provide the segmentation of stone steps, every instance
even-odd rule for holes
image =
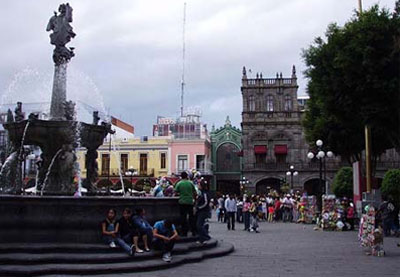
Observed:
[[[145,253],[137,254],[132,258],[118,249],[117,250],[108,248],[109,252],[101,253],[97,253],[93,252],[96,248],[104,250],[103,245],[79,245],[73,250],[84,249],[90,252],[62,252],[62,245],[58,244],[56,249],[61,252],[51,253],[31,253],[21,252],[21,247],[9,248],[9,252],[0,254],[0,276],[37,276],[51,274],[75,274],[88,275],[150,271],[173,267],[186,263],[202,261],[202,259],[218,257],[231,253],[234,249],[233,245],[225,242],[220,242],[213,239],[201,246],[189,241],[178,243],[174,249],[172,262],[168,263],[162,261],[160,252],[156,251]],[[40,245],[34,245],[26,248],[29,249],[38,249]],[[71,250],[72,245],[66,245],[66,250]],[[5,250],[5,245],[0,245],[0,249]],[[49,244],[46,249],[51,249]]]
[[[83,250],[80,252],[70,253],[55,253],[51,252],[45,253],[7,253],[0,254],[0,265],[23,265],[46,264],[56,264],[60,263],[69,264],[73,264],[84,263],[89,264],[104,263],[127,262],[153,259],[157,258],[158,259],[161,255],[159,251],[153,251],[136,254],[133,258],[119,248],[112,249],[108,248],[111,252],[100,253],[86,252]],[[174,255],[178,255],[193,251],[203,250],[216,247],[218,242],[214,239],[212,239],[202,246],[198,245],[194,242],[182,243],[176,244],[174,248]],[[85,247],[76,247],[82,250]],[[94,247],[89,250],[93,251]]]
[[[117,253],[122,251],[118,248],[111,248],[105,244],[94,243],[90,244],[68,243],[0,243],[0,254],[5,253],[38,253],[36,254],[45,253],[112,253],[114,252]],[[185,243],[194,242],[196,239],[196,237],[182,237],[177,241],[177,245]]]

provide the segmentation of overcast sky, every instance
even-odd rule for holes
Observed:
[[[240,126],[241,116],[241,95],[240,91],[242,67],[245,66],[253,72],[262,72],[264,77],[274,77],[277,71],[289,78],[292,65],[296,65],[299,79],[299,96],[306,93],[306,81],[303,77],[304,64],[301,57],[301,50],[309,46],[315,37],[323,35],[329,23],[336,22],[341,25],[351,17],[358,6],[357,0],[186,0],[186,85],[185,106],[200,106],[203,112],[203,120],[210,128],[214,122],[217,127],[223,125],[228,114],[234,125]],[[112,1],[108,0],[78,1],[70,0],[70,5],[74,8],[72,25],[77,36],[67,45],[75,47],[76,56],[71,60],[68,74],[71,79],[68,94],[69,98],[79,99],[101,110],[105,110],[135,126],[137,135],[150,135],[157,115],[177,117],[180,104],[180,85],[182,70],[182,36],[183,0]],[[2,41],[0,55],[0,90],[2,103],[21,101],[26,102],[50,101],[51,79],[53,70],[52,49],[45,29],[49,19],[62,1],[46,0],[25,1],[21,0],[2,0],[0,11],[0,32]],[[365,9],[376,3],[392,10],[395,0],[363,0]]]

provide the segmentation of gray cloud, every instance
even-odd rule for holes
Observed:
[[[301,72],[305,69],[300,55],[302,48],[308,47],[315,37],[323,35],[329,22],[343,23],[352,16],[358,1],[340,0],[268,0],[208,0],[187,0],[187,27],[186,94],[185,105],[196,105],[202,108],[204,121],[209,124],[221,125],[228,114],[236,126],[240,125],[241,107],[240,80],[243,64],[254,72],[262,72],[265,77],[273,77],[277,71],[289,76],[293,64],[297,65],[300,88],[298,94],[305,94],[306,81]],[[76,55],[71,62],[71,68],[89,76],[103,96],[104,104],[112,114],[135,125],[138,135],[149,134],[157,115],[176,115],[179,109],[181,66],[182,22],[183,1],[117,1],[95,0],[89,1],[69,1],[74,10],[73,27],[78,36],[69,44],[76,47]],[[45,29],[48,20],[59,3],[49,0],[26,1],[18,0],[4,0],[0,12],[0,33],[2,37],[2,50],[0,54],[0,91],[3,95],[17,93],[8,87],[16,74],[28,66],[44,74],[52,74],[52,47]],[[364,6],[368,7],[377,2],[389,8],[393,7],[395,0],[364,1]],[[30,94],[37,90],[31,84],[26,86],[27,93],[18,91],[23,101],[31,99]],[[81,97],[98,106],[99,95]],[[89,93],[91,87],[83,84],[81,94]],[[50,91],[44,91],[44,99],[47,92],[50,100]],[[44,86],[38,85],[39,90]]]

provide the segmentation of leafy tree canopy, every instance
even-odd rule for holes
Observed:
[[[385,173],[381,188],[381,194],[385,196],[391,198],[398,203],[400,203],[400,169],[391,169],[393,170],[389,170]]]
[[[376,158],[387,149],[395,147],[400,148],[400,18],[400,5],[397,1],[395,11],[391,14],[387,9],[381,9],[376,5],[359,15],[354,15],[352,19],[342,27],[335,24],[329,25],[326,32],[326,40],[318,37],[310,47],[302,52],[307,68],[305,73],[309,81],[307,89],[310,98],[303,122],[306,134],[306,139],[311,142],[321,138],[337,154],[350,161],[360,160],[362,149],[365,149],[364,140],[364,127],[367,123],[372,129],[372,153]]]
[[[353,172],[351,167],[342,167],[336,174],[334,179],[333,182],[332,190],[334,194],[338,197],[345,197],[352,198],[353,194]]]

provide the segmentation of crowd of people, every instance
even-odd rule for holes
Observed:
[[[213,203],[215,208],[218,222],[228,222],[228,229],[234,229],[234,224],[235,220],[240,223],[244,223],[244,230],[252,232],[258,232],[258,222],[263,221],[274,222],[278,221],[289,222],[301,222],[300,213],[303,204],[301,198],[298,194],[292,194],[280,195],[275,192],[265,195],[246,195],[242,198],[238,198],[232,194],[228,195],[220,195]]]
[[[209,189],[206,181],[198,175],[182,171],[180,180],[174,187],[162,178],[152,190],[152,195],[157,197],[172,196],[178,196],[180,218],[179,231],[170,220],[166,219],[158,221],[152,226],[145,218],[145,210],[141,208],[136,209],[134,215],[129,208],[124,209],[121,217],[118,221],[116,211],[112,209],[108,211],[106,218],[102,223],[102,232],[104,240],[111,247],[119,246],[131,255],[148,251],[152,248],[162,251],[162,260],[170,262],[172,258],[171,253],[179,236],[188,236],[189,232],[198,238],[197,244],[202,245],[210,240],[208,219],[211,218],[211,210],[215,210],[217,221],[226,224],[228,230],[236,230],[236,222],[243,223],[245,231],[259,233],[259,221],[272,223],[280,221],[284,222],[305,223],[316,223],[322,230],[354,230],[356,215],[354,204],[346,198],[338,199],[332,195],[323,197],[322,208],[318,210],[315,196],[309,196],[305,193],[280,193],[272,191],[265,195],[245,195],[241,197],[231,194],[227,195],[217,194],[216,198],[210,199]],[[376,212],[376,224],[382,227],[384,236],[399,235],[399,209],[390,201],[385,199]],[[139,245],[140,241],[143,249]]]
[[[156,250],[160,250],[162,254],[162,258],[165,262],[169,262],[173,259],[171,254],[177,239],[179,238],[178,231],[174,224],[168,219],[158,221],[152,226],[147,220],[145,216],[145,210],[138,207],[133,215],[131,208],[125,208],[121,217],[117,220],[117,213],[115,209],[110,209],[101,225],[101,229],[104,242],[112,248],[119,246],[127,253],[132,256],[138,253],[149,252],[151,247]],[[174,195],[179,196],[180,220],[180,236],[187,236],[190,230],[193,236],[198,236],[197,244],[202,245],[211,239],[208,226],[207,221],[211,216],[210,209],[210,200],[207,183],[201,179],[196,185],[190,180],[187,172],[182,172],[181,179],[176,185],[174,189]],[[140,248],[139,242],[143,245],[144,250]]]
[[[282,194],[272,191],[266,195],[256,195],[237,197],[232,194],[228,195],[219,195],[216,199],[211,201],[216,212],[217,222],[227,223],[227,230],[235,230],[235,222],[244,223],[244,230],[257,233],[260,221],[264,221],[272,223],[280,221],[284,222],[307,223],[315,223],[320,224],[323,218],[317,210],[315,197],[310,197],[305,193],[301,194],[301,192]],[[346,199],[338,202],[342,204],[341,209],[335,210],[335,216],[348,226],[347,230],[354,230],[354,220],[355,216],[354,205]],[[322,216],[325,216],[328,210],[323,209]],[[346,228],[341,229],[346,231]]]

